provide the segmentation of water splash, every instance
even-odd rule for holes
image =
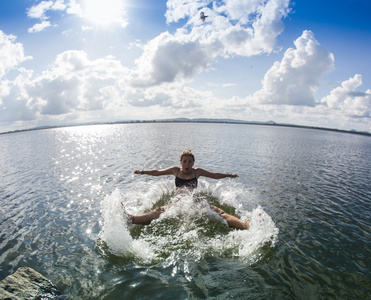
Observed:
[[[110,196],[106,196],[102,204],[102,209],[101,209],[103,220],[102,228],[99,234],[99,240],[104,241],[112,254],[119,256],[124,256],[128,254],[130,250],[133,241],[129,232],[127,224],[127,218],[124,213],[120,200],[122,196],[119,190],[115,190]]]
[[[143,191],[134,190],[124,191],[117,190],[105,198],[102,204],[102,212],[103,222],[99,238],[106,246],[106,251],[120,257],[133,258],[136,263],[144,265],[149,265],[161,262],[171,264],[181,259],[199,260],[204,257],[237,257],[250,262],[258,261],[264,253],[262,249],[267,245],[273,247],[277,241],[278,235],[278,229],[268,214],[259,205],[249,212],[241,202],[244,196],[246,204],[247,191],[235,184],[226,181],[213,186],[203,182],[196,192],[179,195],[174,195],[165,183],[161,183]],[[136,225],[128,225],[125,211],[135,215],[162,205],[166,205],[165,212],[148,226]],[[228,228],[227,223],[210,208],[208,203],[213,204],[223,209],[227,212],[239,216],[243,221],[252,220],[248,230],[236,230]],[[121,203],[124,203],[124,210]]]

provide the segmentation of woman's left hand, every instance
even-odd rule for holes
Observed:
[[[228,176],[227,177],[233,178],[240,177],[236,174],[227,174]]]

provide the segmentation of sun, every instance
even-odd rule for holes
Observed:
[[[126,26],[126,22],[124,18],[125,15],[124,2],[123,0],[84,0],[82,6],[83,14],[85,18],[89,21],[98,25],[106,26],[113,24],[119,24],[123,27]]]

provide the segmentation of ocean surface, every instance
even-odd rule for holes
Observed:
[[[4,134],[0,138],[0,280],[22,267],[31,267],[51,280],[67,299],[358,299],[371,299],[371,140],[369,136],[310,129],[254,125],[220,124],[165,123],[137,124],[81,126]],[[174,176],[153,177],[133,174],[136,169],[160,169],[179,165],[179,153],[189,149],[196,155],[195,166],[211,171],[237,173],[240,178],[216,180],[200,177],[197,193],[202,201],[195,203],[191,194],[178,197],[174,195]],[[208,208],[208,201],[245,220],[251,220],[250,228],[244,231],[231,229]],[[138,214],[165,204],[169,206],[159,219],[146,226],[128,225],[125,213]]]

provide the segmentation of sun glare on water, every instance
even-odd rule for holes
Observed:
[[[91,22],[99,25],[106,26],[114,24],[118,24],[123,27],[127,24],[124,17],[125,13],[124,5],[124,1],[120,0],[84,0],[82,8],[83,10],[84,17]]]

